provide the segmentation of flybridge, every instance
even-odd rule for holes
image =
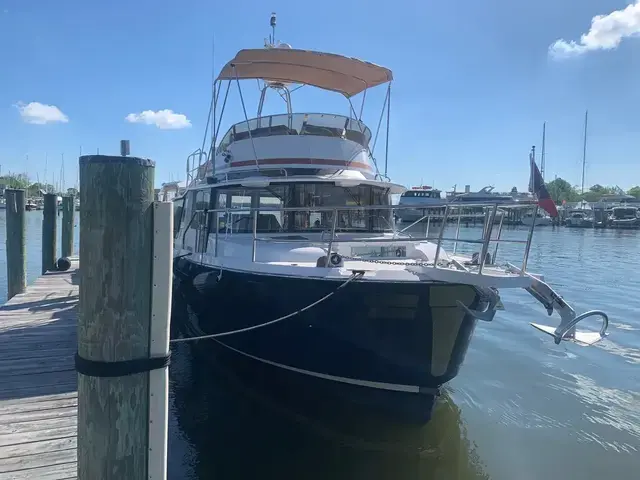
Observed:
[[[330,53],[296,49],[287,44],[275,41],[275,32],[265,44],[265,48],[240,50],[222,69],[215,81],[205,138],[210,138],[208,149],[205,141],[201,147],[189,156],[187,164],[188,185],[212,177],[219,182],[249,175],[281,176],[318,175],[348,176],[354,174],[365,180],[389,181],[387,174],[392,71],[387,68],[354,58]],[[348,116],[318,112],[293,112],[291,99],[292,93],[305,85],[337,93],[347,100],[349,111]],[[375,134],[364,123],[362,117],[368,89],[386,84],[386,93]],[[237,122],[223,135],[220,129],[231,85],[237,88],[244,119]],[[249,117],[240,82],[246,79],[253,89],[257,80],[260,91],[256,118]],[[262,115],[267,92],[275,91],[285,102],[286,112],[273,115]],[[379,168],[375,153],[379,133],[384,139],[383,143],[384,168]],[[356,95],[362,96],[359,108],[353,103]],[[271,27],[275,28],[275,16],[272,16]],[[382,126],[386,116],[386,129]]]

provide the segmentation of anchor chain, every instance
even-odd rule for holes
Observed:
[[[414,263],[402,262],[390,260],[379,260],[370,258],[354,257],[346,256],[339,254],[344,260],[369,262],[372,263],[386,265],[390,265],[418,267],[434,267],[433,263],[430,263],[417,261]],[[443,264],[446,262],[442,262]]]

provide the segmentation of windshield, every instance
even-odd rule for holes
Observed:
[[[620,218],[627,217],[635,217],[637,212],[637,209],[633,208],[617,208],[613,210],[613,213],[614,217]]]
[[[411,190],[404,192],[401,196],[401,198],[436,198],[440,200],[441,196],[439,191],[422,191]]]
[[[320,207],[337,207],[336,231],[367,232],[381,232],[393,230],[390,209],[372,210],[353,208],[378,205],[387,206],[391,204],[389,189],[364,185],[346,188],[327,183],[289,183],[272,185],[266,188],[245,188],[233,187],[215,189],[218,193],[218,208],[228,208],[234,210],[227,216],[220,214],[222,223],[237,233],[250,233],[253,229],[251,212],[247,208],[255,207],[276,209],[306,207],[305,211],[286,212],[278,211],[264,211],[259,214],[257,232],[306,232],[321,231],[333,228],[334,212],[330,210],[313,210]],[[341,206],[349,209],[340,210]]]
[[[315,113],[295,113],[293,114],[280,114],[256,118],[233,125],[225,135],[217,149],[217,153],[224,151],[231,143],[252,138],[285,135],[311,135],[342,138],[353,141],[367,148],[371,137],[371,131],[365,124],[353,118],[340,115]]]

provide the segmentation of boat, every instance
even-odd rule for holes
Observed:
[[[532,213],[525,213],[521,218],[522,225],[529,226],[533,225],[534,221],[536,226],[548,226],[553,224],[553,221],[551,217],[538,211],[535,215]]]
[[[450,202],[471,203],[480,203],[484,202],[495,203],[504,203],[509,204],[514,202],[514,198],[510,195],[502,195],[493,192],[494,186],[486,186],[477,192],[471,192],[469,184],[465,188],[465,192],[456,192],[455,190],[447,193],[447,198]]]
[[[184,187],[180,181],[170,181],[162,184],[157,194],[158,200],[165,201],[170,201],[174,198],[184,195]]]
[[[413,206],[414,208],[399,209],[396,213],[397,220],[401,222],[416,222],[435,214],[442,214],[443,208],[446,204],[447,200],[442,198],[441,191],[430,186],[423,185],[421,186],[415,186],[401,194],[398,205],[403,206]]]
[[[564,221],[565,226],[573,228],[595,228],[598,223],[601,228],[602,222],[597,222],[595,212],[587,201],[582,199],[576,207],[566,210],[566,217]],[[586,154],[587,148],[588,124],[588,111],[585,111],[584,123],[583,146],[582,171],[581,182],[581,195],[584,199],[585,189]]]
[[[566,210],[566,216],[564,222],[565,226],[573,228],[593,228],[595,223],[594,211],[586,201],[581,201],[577,206]]]
[[[513,205],[520,201],[511,195],[493,193],[494,186],[486,186],[477,192],[471,192],[470,185],[465,185],[465,192],[457,192],[454,185],[454,190],[446,193],[447,202],[460,205],[465,214],[462,218],[467,224],[470,222],[476,222],[484,217],[486,206],[487,203],[500,205],[505,204]],[[502,222],[502,217],[506,211],[498,209],[494,222],[497,223]]]
[[[637,207],[631,206],[618,206],[611,209],[611,213],[608,221],[612,228],[627,228],[634,229],[640,227],[640,211]]]
[[[188,302],[190,313],[182,328],[184,337],[173,341],[190,341],[200,354],[270,388],[271,393],[297,399],[302,406],[309,395],[338,399],[338,404],[373,412],[398,422],[420,425],[428,422],[443,386],[458,374],[478,321],[491,321],[501,307],[500,289],[524,289],[543,304],[548,314],[559,313],[559,325],[531,324],[559,344],[563,339],[588,346],[605,337],[608,321],[606,313],[596,310],[579,315],[539,275],[526,270],[533,229],[521,233],[527,238],[501,240],[502,225],[494,228],[495,215],[510,205],[484,204],[485,228],[469,240],[446,235],[443,227],[435,237],[412,236],[396,230],[392,214],[406,207],[391,204],[391,195],[404,193],[407,187],[391,182],[387,172],[388,132],[385,141],[384,170],[373,149],[372,133],[353,104],[353,98],[377,88],[386,90],[382,115],[389,131],[392,72],[385,67],[342,55],[299,49],[275,42],[275,34],[263,48],[243,49],[224,65],[213,83],[210,144],[196,150],[187,160],[187,180],[184,195],[174,198],[174,273],[177,293]],[[350,115],[293,111],[292,91],[302,86],[337,93],[350,108]],[[235,87],[242,106],[239,117],[220,138],[217,133],[224,117],[228,89]],[[260,81],[260,98],[255,119],[249,117],[240,83],[252,88]],[[275,93],[285,100],[285,114],[263,114],[265,95]],[[576,323],[590,316],[601,316],[603,323],[600,332],[576,331]],[[509,241],[503,257],[522,247],[518,265],[498,259],[498,244]],[[461,207],[447,203],[443,222],[460,214]],[[474,247],[468,254],[458,253],[458,244]]]
[[[30,198],[26,200],[25,206],[25,210],[28,211],[33,211],[37,210],[37,203],[34,199]]]

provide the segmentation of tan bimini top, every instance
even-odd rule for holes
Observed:
[[[244,49],[238,52],[234,58],[224,66],[217,80],[252,79],[261,79],[272,82],[293,83],[305,84],[341,93],[347,97],[351,97],[369,88],[389,82],[393,79],[392,73],[389,69],[357,59],[334,54],[295,49],[275,48],[267,49]]]

